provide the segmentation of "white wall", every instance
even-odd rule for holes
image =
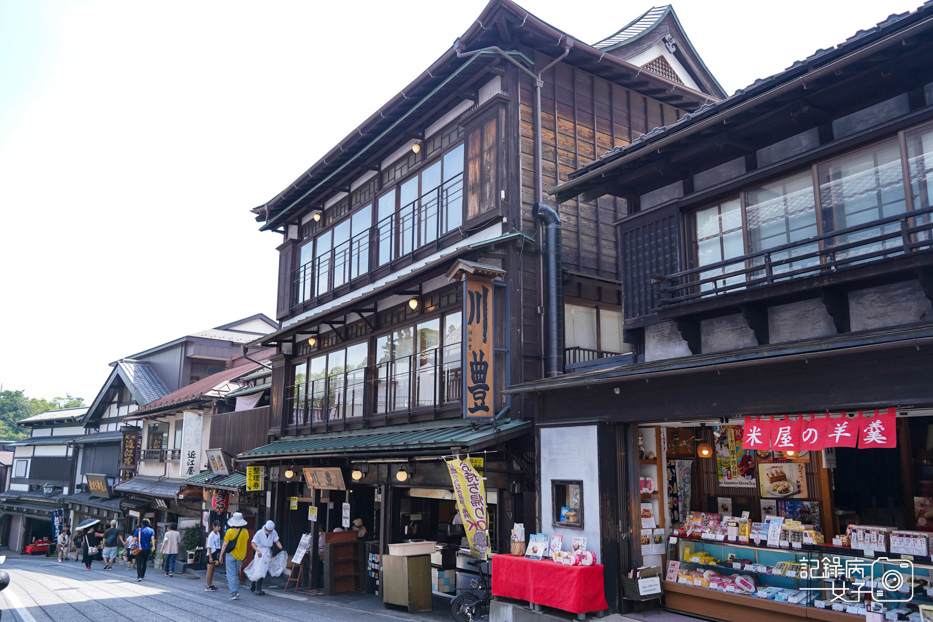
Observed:
[[[33,428],[32,432],[31,437],[48,437],[52,436],[52,428]]]
[[[35,446],[35,457],[44,456],[48,457],[52,456],[59,457],[63,457],[67,456],[68,447],[64,445],[58,445],[54,446]]]
[[[85,434],[85,428],[82,426],[71,426],[67,427],[57,428],[54,431],[53,436],[62,436],[77,435],[81,435]]]
[[[563,535],[563,550],[569,551],[573,536],[585,536],[587,540],[587,549],[597,551],[598,561],[602,561],[602,553],[599,549],[600,539],[599,482],[598,477],[597,426],[569,426],[563,427],[540,427],[540,450],[541,492],[540,507],[541,533]],[[553,526],[551,480],[581,480],[583,484],[583,529],[575,529]],[[526,525],[526,534],[536,532],[533,526]]]

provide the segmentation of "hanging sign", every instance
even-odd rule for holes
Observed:
[[[824,449],[826,445],[826,440],[827,418],[818,418],[811,416],[809,421],[801,416],[801,434],[800,451],[816,451]]]
[[[298,508],[298,497],[290,497],[289,502],[289,509],[292,510],[297,510]]]
[[[227,511],[229,502],[229,494],[225,491],[218,491],[220,490],[214,492],[212,499],[212,508],[215,513],[224,513]]]
[[[107,499],[112,497],[111,487],[109,485],[106,475],[86,473],[85,476],[88,482],[88,488],[91,496],[99,497]]]
[[[344,529],[349,529],[350,525],[350,515],[351,509],[349,503],[344,502],[342,505],[342,525]]]
[[[120,464],[119,470],[126,473],[122,480],[130,479],[136,470],[139,456],[139,428],[132,428],[123,431]]]
[[[335,490],[346,490],[345,482],[340,468],[336,467],[317,467],[313,468],[303,468],[303,472],[308,486],[316,489]]]
[[[308,509],[308,520],[316,523],[318,516],[318,509],[316,505],[311,505]]]
[[[489,551],[488,517],[487,512],[485,487],[480,476],[469,461],[454,458],[446,462],[448,470],[452,480],[457,505],[467,537],[472,557],[480,559],[488,559]]]
[[[493,287],[491,281],[474,278],[465,278],[464,315],[465,346],[463,367],[467,370],[466,377],[466,390],[464,396],[464,416],[470,418],[491,418],[495,415],[494,408],[495,402],[493,394],[494,384],[494,357],[493,336],[495,328],[493,310]]]
[[[247,466],[247,484],[246,491],[251,492],[260,491],[264,490],[265,470],[265,466]]]
[[[841,418],[827,418],[826,447],[844,447],[855,448],[857,443],[859,424],[855,419],[849,419],[844,412]]]
[[[230,476],[229,466],[227,462],[226,456],[222,449],[207,449],[205,451],[210,469],[214,475]]]
[[[873,417],[863,414],[860,418],[858,447],[862,449],[873,448],[896,448],[896,419],[895,410],[891,408],[885,413],[880,414],[875,410]]]
[[[791,451],[799,451],[800,439],[800,421],[796,420],[792,421],[788,418],[782,421],[776,420],[772,421],[771,430],[771,449],[776,452]]]
[[[786,451],[814,451],[840,447],[865,449],[897,447],[896,410],[890,407],[886,412],[859,413],[854,418],[843,412],[841,417],[825,416],[800,416],[793,420],[788,417],[782,420],[745,417],[742,447],[746,449],[781,452]]]
[[[769,448],[771,429],[771,421],[750,417],[745,417],[743,431],[742,447],[747,450],[768,450]]]
[[[183,423],[181,448],[180,476],[184,478],[192,477],[200,472],[201,460],[201,445],[203,418],[199,412],[184,411],[183,416]]]
[[[52,541],[57,542],[58,537],[61,533],[63,528],[63,509],[59,508],[51,511],[52,533]]]
[[[470,457],[469,460],[471,464],[475,470],[479,471],[483,470],[484,466],[484,457]]]

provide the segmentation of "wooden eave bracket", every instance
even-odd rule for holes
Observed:
[[[700,324],[699,320],[691,318],[684,318],[676,320],[676,325],[683,339],[687,342],[689,350],[692,354],[697,355],[701,353],[701,337]]]
[[[741,314],[754,334],[758,345],[767,345],[770,340],[769,332],[768,313],[767,308],[761,305],[753,304],[745,304],[741,306]]]
[[[835,288],[828,288],[820,291],[820,299],[833,321],[836,328],[837,332],[841,334],[850,332],[850,316],[849,311],[848,296],[846,292]]]

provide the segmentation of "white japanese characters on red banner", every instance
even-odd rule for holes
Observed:
[[[897,444],[895,408],[890,408],[885,412],[859,412],[854,415],[843,413],[839,416],[790,416],[783,418],[768,419],[757,417],[745,417],[742,444],[744,449],[782,451],[815,451],[828,448],[843,447],[864,449],[879,448],[896,448]]]

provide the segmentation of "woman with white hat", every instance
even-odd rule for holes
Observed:
[[[266,594],[262,589],[263,581],[270,567],[273,557],[271,551],[272,545],[277,545],[280,549],[284,549],[279,540],[279,536],[275,530],[275,523],[269,519],[261,530],[257,530],[252,540],[251,545],[256,555],[244,572],[251,581],[250,589],[260,596]],[[276,573],[274,569],[271,576],[277,576],[282,573],[280,568]]]

